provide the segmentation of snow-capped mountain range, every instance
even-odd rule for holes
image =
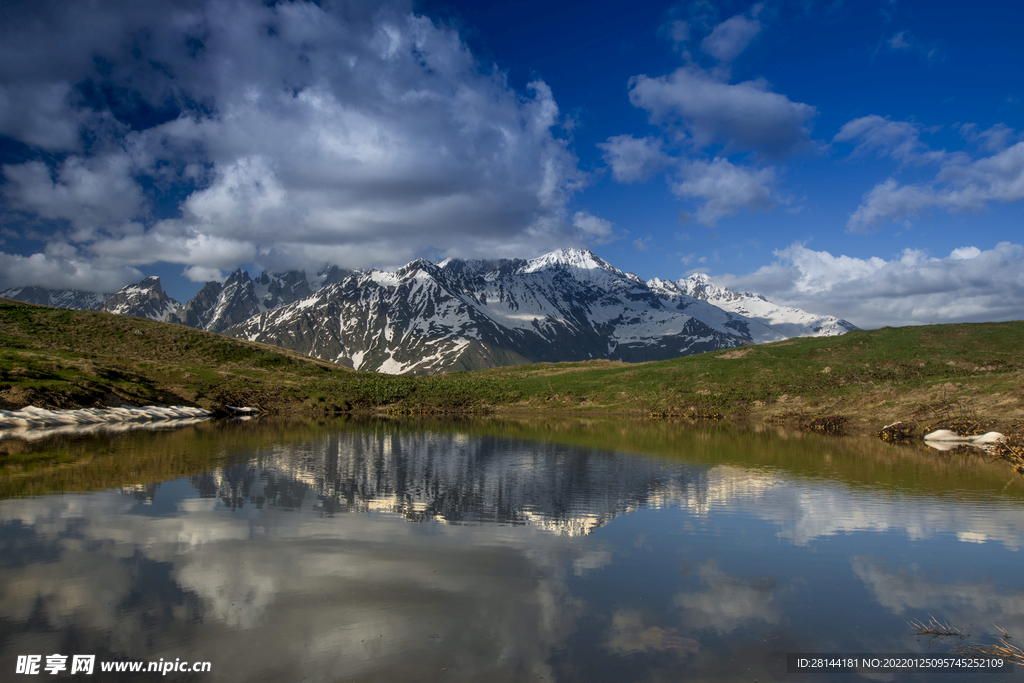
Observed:
[[[126,286],[114,294],[101,294],[68,290],[49,290],[37,287],[13,288],[0,292],[0,296],[30,303],[80,310],[93,310],[181,324],[213,332],[220,332],[230,326],[243,322],[254,315],[300,300],[325,285],[338,281],[351,272],[331,266],[322,270],[310,281],[302,270],[274,273],[265,272],[255,279],[240,269],[229,275],[223,284],[214,280],[205,284],[189,302],[184,305],[165,294],[158,277],[149,277],[136,284]]]
[[[702,274],[674,283],[657,280],[645,282],[635,275],[618,270],[588,250],[561,250],[530,260],[517,259],[494,261],[450,259],[437,264],[419,259],[394,272],[358,271],[304,299],[259,315],[224,331],[229,335],[281,346],[357,369],[407,374],[425,374],[533,362],[574,361],[603,358],[627,361],[657,360],[797,336],[828,336],[856,329],[844,320],[776,306],[753,294],[736,294],[715,288],[706,299],[689,294],[711,283]],[[749,316],[716,305],[727,298],[729,306],[750,308]]]
[[[324,269],[311,283],[301,271],[262,275],[254,280],[239,269],[223,283],[209,282],[184,306],[166,296],[156,277],[125,288],[105,301],[101,310],[173,322],[287,348],[352,368],[399,374],[424,374],[547,361],[575,361],[601,358],[634,362],[655,360],[800,336],[833,336],[856,328],[845,320],[776,305],[756,294],[734,292],[716,286],[702,273],[678,281],[648,280],[620,271],[587,250],[565,248],[533,259],[415,261],[396,271]],[[12,298],[10,289],[0,295]]]
[[[112,295],[108,293],[98,293],[73,290],[54,290],[33,286],[27,287],[16,287],[0,292],[0,297],[21,301],[32,304],[77,310],[99,310]]]

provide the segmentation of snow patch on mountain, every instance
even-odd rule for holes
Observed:
[[[447,259],[437,264],[419,259],[395,271],[356,271],[300,301],[257,315],[225,332],[231,335],[282,346],[362,370],[419,374],[530,362],[607,358],[634,361],[659,359],[786,338],[790,336],[826,334],[849,323],[776,306],[747,316],[739,311],[772,304],[755,295],[733,293],[716,286],[705,276],[674,282],[655,278],[648,282],[615,268],[586,249],[562,249],[534,259],[476,260]]]
[[[255,279],[239,268],[222,283],[210,281],[184,306],[165,295],[157,278],[148,278],[107,298],[102,310],[183,324],[287,348],[360,370],[420,374],[546,361],[554,362],[605,358],[629,361],[655,360],[800,336],[829,336],[855,329],[848,321],[775,304],[760,295],[721,288],[702,272],[676,281],[654,278],[645,282],[633,273],[622,272],[587,249],[562,249],[531,259],[446,259],[436,264],[420,258],[393,272],[379,270],[349,271],[327,265],[309,279],[304,271],[264,272]],[[83,306],[106,295],[73,292],[45,299]],[[30,288],[3,293],[24,295]]]
[[[688,295],[708,302],[722,309],[765,324],[776,330],[786,338],[802,336],[836,336],[857,328],[850,323],[834,316],[818,315],[796,308],[783,306],[770,302],[761,295],[748,292],[735,292],[716,286],[705,273],[697,273],[674,283],[680,291]]]
[[[76,310],[99,310],[112,294],[79,291],[75,290],[54,290],[33,286],[11,288],[0,292],[0,297],[40,305]]]
[[[149,277],[136,284],[126,286],[106,300],[101,310],[105,312],[166,322],[174,318],[183,307],[180,303],[166,295],[162,288],[159,277]]]

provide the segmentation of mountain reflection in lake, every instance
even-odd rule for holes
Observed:
[[[244,425],[224,444],[208,427],[191,435],[134,436],[171,453],[202,444],[228,458],[220,466],[184,476],[86,493],[0,500],[0,678],[12,679],[18,654],[96,654],[98,659],[211,661],[213,672],[194,676],[202,681],[760,681],[785,679],[786,652],[926,652],[930,643],[912,636],[906,622],[932,614],[972,631],[972,640],[992,643],[995,623],[1024,638],[1024,588],[1018,552],[1024,538],[1024,495],[1009,471],[980,461],[967,473],[947,456],[811,437],[782,440],[776,435],[659,425],[634,438],[643,456],[622,447],[623,426],[583,425],[538,441],[530,429],[378,423],[365,426],[339,425],[239,441]],[[856,674],[803,675],[800,680],[861,680]],[[956,643],[931,644],[941,654]],[[594,439],[617,451],[586,446]],[[919,680],[904,674],[886,680]]]

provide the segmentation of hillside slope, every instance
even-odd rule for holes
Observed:
[[[411,412],[461,412],[485,409],[537,412],[563,411],[635,415],[717,413],[758,417],[838,413],[880,424],[897,419],[927,419],[966,413],[1010,422],[1024,416],[1024,322],[927,326],[850,332],[838,337],[802,338],[663,361],[635,364],[612,361],[530,365],[417,378],[354,371],[288,351],[169,324],[93,312],[61,310],[0,300],[0,408],[15,409],[31,404],[52,408],[121,404],[257,405],[271,412],[309,411],[339,412],[388,406]]]

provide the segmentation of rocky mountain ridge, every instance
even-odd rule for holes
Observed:
[[[846,321],[773,305],[755,295],[735,295],[732,306],[755,309],[760,301],[763,309],[748,317],[687,293],[702,283],[702,276],[671,283],[659,280],[646,281],[617,269],[587,250],[561,250],[533,259],[415,261],[396,271],[358,271],[298,302],[258,315],[223,332],[228,335],[280,346],[357,369],[402,374],[426,374],[535,362],[560,362],[603,358],[633,362],[655,360],[800,336],[828,336],[856,328]]]
[[[6,298],[33,304],[76,310],[99,310],[112,295],[108,293],[99,293],[60,289],[50,289],[34,286],[14,287],[0,292],[0,297]]]
[[[166,295],[155,276],[125,288],[107,299],[99,310],[166,321],[283,347],[356,369],[401,374],[426,374],[537,362],[577,361],[602,358],[632,362],[656,360],[798,336],[832,336],[856,328],[846,321],[777,305],[756,294],[734,292],[717,286],[701,272],[678,281],[649,280],[621,271],[586,249],[563,249],[532,259],[414,261],[393,272],[374,270],[344,271],[335,267],[323,269],[310,281],[302,271],[263,274],[254,279],[239,268],[222,283],[210,281],[184,306]],[[62,300],[89,301],[64,295]]]
[[[77,310],[93,310],[176,323],[213,332],[219,332],[262,312],[275,309],[306,297],[324,285],[340,280],[351,272],[328,265],[309,281],[304,271],[290,271],[279,273],[264,272],[253,280],[247,272],[239,269],[229,275],[223,284],[213,281],[206,283],[191,300],[183,304],[168,296],[163,290],[159,277],[147,277],[139,283],[128,285],[112,295],[72,290],[50,290],[39,287],[13,288],[0,292],[0,296],[30,303]]]

